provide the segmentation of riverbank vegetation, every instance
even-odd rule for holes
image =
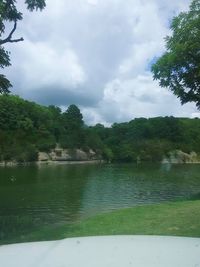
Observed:
[[[196,237],[200,237],[200,200],[196,200],[192,201],[186,201],[152,205],[139,206],[131,208],[119,210],[108,213],[98,215],[87,219],[75,224],[69,224],[57,226],[46,227],[33,232],[25,233],[19,237],[4,241],[1,241],[1,244],[20,242],[24,242],[56,240],[65,238],[90,236],[117,235],[162,235],[173,236]]]
[[[92,149],[104,159],[108,161],[128,162],[141,161],[159,161],[171,151],[177,150],[181,150],[187,153],[194,151],[200,154],[200,119],[178,118],[171,117],[143,118],[137,118],[129,122],[121,123],[115,123],[110,127],[105,127],[101,123],[94,126],[88,126],[84,123],[82,115],[78,107],[74,105],[70,105],[66,111],[62,112],[60,108],[55,106],[42,106],[35,103],[24,100],[18,96],[10,95],[0,95],[0,161],[15,161],[19,162],[36,161],[38,157],[38,151],[48,152],[59,144],[61,148],[76,149],[82,149],[85,151]]]

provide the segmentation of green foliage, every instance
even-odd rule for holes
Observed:
[[[16,96],[1,95],[0,99],[0,151],[2,160],[30,161],[35,161],[37,158],[37,150],[46,151],[55,146],[55,137],[52,130],[51,126],[52,120],[52,114],[49,109],[28,101],[26,101]]]
[[[81,113],[79,108],[75,105],[70,105],[67,110],[63,113],[63,120],[64,126],[66,129],[67,130],[79,130],[83,125],[83,117]]]
[[[0,68],[5,68],[12,64],[10,62],[10,58],[9,54],[2,45],[4,45],[7,43],[15,43],[21,41],[23,41],[23,38],[15,39],[13,39],[13,35],[16,30],[18,21],[22,20],[23,16],[23,15],[17,8],[17,1],[15,0],[1,0],[0,3]],[[36,10],[42,10],[45,6],[45,0],[26,0],[25,3],[27,7],[27,9],[31,11]],[[10,82],[4,75],[0,74],[0,94],[3,93],[9,93],[9,88],[12,86]],[[13,27],[7,37],[2,36],[5,34],[8,23],[13,23]]]
[[[14,154],[12,155],[12,159],[16,160],[18,162],[33,162],[37,160],[38,155],[37,150],[34,145],[31,145],[29,144],[24,147],[20,146],[21,147],[15,147]]]
[[[102,150],[103,146],[104,146],[102,141],[99,135],[96,131],[94,131],[93,127],[88,127],[90,128],[85,128],[84,130],[84,134],[85,146],[92,149],[97,151],[98,150]]]
[[[104,146],[102,154],[103,158],[108,162],[112,162],[114,158],[114,156],[113,152],[109,147],[105,146]]]
[[[83,143],[84,136],[83,129],[83,125],[84,125],[83,121],[83,117],[79,109],[76,105],[70,105],[66,111],[62,114],[62,118],[63,124],[65,131],[64,135],[66,139],[62,138],[62,144],[65,146],[72,148],[80,148]]]
[[[111,127],[107,128],[100,124],[93,126],[87,127],[84,123],[82,115],[78,107],[72,104],[63,114],[60,108],[53,106],[46,107],[24,100],[17,96],[9,95],[0,95],[0,161],[7,160],[5,161],[13,160],[21,162],[28,161],[33,161],[37,159],[37,152],[40,151],[48,152],[58,144],[63,148],[72,149],[72,150],[80,148],[87,152],[91,149],[108,162],[114,161],[123,162],[154,161],[161,161],[163,157],[173,150],[181,150],[187,153],[194,151],[200,154],[200,119],[179,118],[169,117],[160,117],[148,119],[142,118],[138,118],[126,123],[115,123]]]
[[[183,12],[174,18],[171,24],[172,36],[166,36],[166,53],[161,57],[157,61],[152,67],[152,71],[154,76],[154,79],[159,80],[160,86],[169,88],[178,98],[180,98],[182,104],[189,102],[195,102],[197,107],[200,108],[200,51],[200,0],[193,0],[190,6],[190,10],[187,12]]]
[[[36,10],[34,9],[39,10],[37,9],[42,10],[46,5],[45,0],[26,0],[25,3],[27,4],[27,8],[31,11]]]
[[[122,162],[129,162],[141,160],[144,161],[159,161],[169,152],[173,150],[178,149],[188,152],[195,151],[199,153],[200,147],[200,139],[199,135],[200,127],[200,119],[182,119],[171,117],[159,117],[155,118],[147,119],[142,118],[133,120],[127,123],[114,124],[111,129],[107,128],[107,134],[101,141],[109,147],[113,153],[113,160]]]

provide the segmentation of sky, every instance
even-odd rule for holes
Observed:
[[[158,82],[153,80],[151,69],[151,64],[164,53],[165,49],[164,37],[171,33],[169,28],[171,19],[182,11],[187,11],[190,0],[105,0],[47,0],[47,7],[41,12],[28,12],[20,0],[18,7],[24,14],[24,18],[18,25],[15,38],[24,36],[24,42],[7,45],[6,48],[11,51],[12,66],[3,71],[13,84],[12,93],[44,105],[56,105],[65,110],[71,104],[78,105],[84,117],[85,122],[90,125],[101,123],[105,125],[110,125],[115,122],[122,122],[131,120],[137,117],[173,116],[184,117],[191,117],[200,116],[194,104],[181,105],[179,100],[167,89],[159,87]]]

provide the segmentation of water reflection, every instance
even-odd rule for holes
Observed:
[[[98,176],[90,177],[85,188],[82,204],[81,211],[84,215],[87,214],[99,213],[100,211],[104,211],[144,204],[159,203],[165,201],[184,199],[188,198],[192,194],[200,189],[199,166],[175,166],[170,169],[160,168],[160,165],[138,165],[140,166],[132,165],[113,165],[111,166],[107,166],[102,169]]]

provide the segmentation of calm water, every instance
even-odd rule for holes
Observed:
[[[189,198],[200,193],[200,165],[176,165],[172,166],[164,165],[149,165],[73,165],[14,167],[16,168],[0,168],[0,239],[6,239],[15,235],[24,233],[46,225],[58,224],[75,222],[85,217],[99,213],[121,208],[144,204],[157,203],[174,200]]]

